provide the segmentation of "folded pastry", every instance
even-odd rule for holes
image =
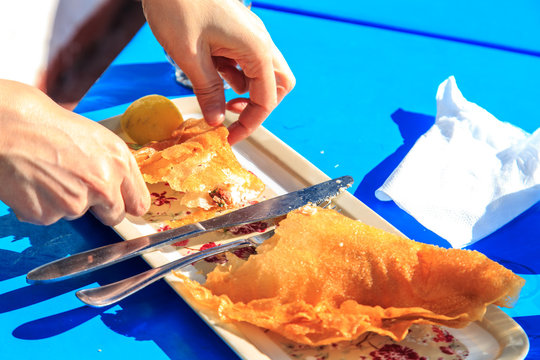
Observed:
[[[174,198],[181,206],[191,211],[183,211],[193,220],[200,220],[213,214],[218,211],[240,207],[258,198],[265,188],[264,183],[252,173],[243,168],[235,156],[227,140],[228,130],[223,126],[212,127],[207,124],[204,119],[188,119],[172,134],[171,138],[162,141],[150,143],[133,152],[145,181],[150,184],[161,183],[166,183],[175,191]]]
[[[309,345],[322,345],[344,340],[352,340],[367,332],[374,332],[399,341],[405,337],[410,326],[415,323],[438,324],[451,327],[461,327],[482,318],[488,305],[511,306],[518,296],[525,280],[476,251],[442,248],[417,242],[380,230],[350,219],[332,210],[306,207],[291,213],[279,225],[274,236],[257,249],[257,255],[253,255],[246,261],[231,256],[227,265],[219,266],[209,274],[204,285],[183,277],[186,294],[217,314],[223,320],[248,322],[273,331],[296,342]]]

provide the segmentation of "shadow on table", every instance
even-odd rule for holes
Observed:
[[[62,220],[50,226],[41,226],[20,222],[9,209],[7,214],[0,217],[0,238],[12,237],[11,242],[14,247],[22,247],[15,243],[28,241],[32,245],[19,252],[14,250],[0,249],[0,281],[25,274],[32,269],[43,264],[71,254],[120,240],[113,230],[104,226],[93,217],[89,215],[69,222]],[[87,238],[90,233],[92,238]],[[9,241],[7,238],[1,241]]]
[[[237,359],[237,357],[217,336],[167,284],[162,281],[151,285],[114,306],[99,308],[83,306],[21,324],[11,332],[14,337],[26,340],[37,340],[50,338],[70,331],[97,317],[110,329],[124,336],[141,341],[153,341],[172,359],[206,359],[210,358]],[[118,235],[110,228],[103,225],[90,214],[73,221],[61,221],[50,226],[39,226],[18,222],[11,210],[6,215],[0,217],[0,238],[5,237],[13,237],[12,242],[27,241],[32,245],[19,252],[0,249],[0,281],[9,279],[23,275],[35,267],[73,253],[119,241]],[[96,283],[102,285],[130,276],[148,269],[148,265],[140,258],[134,258],[90,274],[60,282],[36,285],[28,285],[0,294],[0,314],[24,308],[62,295],[71,293],[80,288]],[[7,238],[2,241],[11,241]]]
[[[360,199],[371,204],[382,203],[376,199],[374,194],[376,189],[381,186],[391,173],[396,168],[413,146],[419,137],[425,133],[434,123],[434,117],[418,113],[410,112],[398,108],[391,116],[392,120],[396,123],[403,139],[403,144],[392,154],[385,159],[369,172],[363,179],[355,193],[356,196],[362,198]]]
[[[161,348],[170,359],[207,359],[211,358],[230,359],[237,359],[237,357],[178,296],[165,283],[161,282],[152,285],[119,303],[121,309],[113,305],[103,308],[95,308],[84,306],[22,324],[13,331],[13,336],[26,340],[37,340],[49,338],[71,330],[99,316],[105,325],[117,333],[134,339],[138,341],[152,341]],[[190,324],[181,326],[178,324]]]
[[[402,210],[393,201],[381,201],[375,198],[375,190],[379,188],[408,153],[418,139],[434,124],[435,117],[399,109],[391,115],[392,120],[396,123],[403,138],[403,143],[399,148],[370,171],[362,180],[354,195],[405,234],[415,234],[416,240],[449,248],[448,242],[422,226],[413,218]],[[537,258],[540,253],[540,226],[540,202],[492,234],[468,247],[468,248],[479,251],[517,273],[526,274],[540,274],[540,263]]]
[[[154,63],[143,63],[137,64],[115,65],[110,66],[84,97],[84,101],[75,108],[75,112],[83,113],[129,103],[143,96],[150,94],[158,94],[169,97],[193,95],[193,91],[178,84],[174,79],[174,71],[172,66],[167,62],[158,62]],[[107,97],[100,96],[107,93]]]
[[[540,203],[539,202],[507,224],[490,235],[467,247],[469,249],[478,251],[482,253],[513,271],[519,274],[540,274],[540,242]]]
[[[114,305],[103,308],[95,308],[84,306],[22,324],[13,331],[13,336],[25,340],[39,340],[56,336],[71,330],[99,316],[106,326],[117,333],[127,337],[133,338],[138,341],[153,341],[171,359],[207,359],[211,358],[230,359],[238,358],[208,327],[170,287],[163,282],[158,282],[124,300],[118,304],[121,309]]]
[[[375,192],[384,182],[403,159],[413,146],[419,137],[423,135],[434,123],[435,119],[433,116],[398,109],[391,114],[391,118],[397,125],[403,140],[403,144],[375,167],[364,177],[355,192],[355,196],[405,234],[418,233],[422,233],[422,239],[417,239],[420,241],[441,246],[448,247],[449,245],[446,241],[430,231],[425,229],[413,218],[402,210],[393,201],[380,201],[375,196]]]
[[[514,319],[524,330],[527,334],[529,339],[530,345],[530,349],[528,354],[526,358],[530,360],[535,359],[540,359],[540,316],[531,316],[515,317]]]
[[[120,240],[119,236],[110,228],[103,225],[91,215],[86,215],[77,220],[69,221],[61,221],[49,226],[40,226],[19,222],[10,209],[7,214],[0,217],[0,238],[7,242],[11,236],[11,248],[22,248],[27,242],[31,245],[21,251],[11,250],[6,246],[0,250],[0,281],[9,279],[24,275],[34,268],[54,260],[76,253],[115,242]],[[85,275],[64,281],[46,284],[30,285],[4,293],[0,295],[0,314],[18,309],[38,303],[85,286],[99,279],[106,281],[111,278],[111,273],[102,270],[90,275]],[[25,242],[25,244],[18,246],[16,242]],[[117,276],[117,272],[113,272],[113,276]],[[126,274],[120,272],[121,276]]]

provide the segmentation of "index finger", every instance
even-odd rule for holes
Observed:
[[[148,211],[150,204],[150,195],[144,179],[139,170],[138,166],[134,158],[130,153],[129,158],[129,172],[123,180],[120,186],[120,190],[125,208],[126,212],[135,216],[141,216]]]
[[[277,92],[277,100],[279,104],[283,99],[294,87],[296,83],[296,80],[290,68],[285,59],[277,47],[274,44],[273,49],[273,58],[274,62],[273,63],[275,75]]]
[[[273,58],[271,54],[266,54],[257,58],[257,63],[253,65],[254,69],[243,69],[246,76],[249,80],[249,93],[250,103],[261,107],[270,113],[277,105],[277,89],[276,80],[274,72],[274,67]]]
[[[252,102],[250,102],[241,113],[237,121],[228,127],[229,133],[228,141],[232,145],[242,140],[250,135],[268,116],[273,109],[268,110],[261,106]]]
[[[248,79],[249,85],[249,102],[240,114],[237,122],[229,126],[229,142],[233,144],[249,136],[258,126],[262,124],[278,103],[278,98],[276,78],[274,72],[273,57],[266,54],[258,57],[256,61],[249,66],[243,69],[245,75]]]

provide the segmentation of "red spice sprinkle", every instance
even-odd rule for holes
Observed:
[[[229,229],[232,234],[237,235],[243,235],[252,233],[257,232],[263,232],[268,228],[268,224],[266,222],[258,221],[260,222],[256,222],[244,225],[233,227]]]
[[[374,360],[426,360],[426,357],[420,357],[414,350],[404,346],[397,344],[386,344],[379,349],[370,352],[370,354]]]
[[[188,243],[190,239],[185,239],[187,240],[181,240],[183,241],[176,242],[171,245],[175,246],[183,247],[187,246]]]
[[[211,248],[218,246],[213,242],[209,242],[201,246],[201,248],[199,250],[201,251]]]
[[[162,232],[168,230],[169,230],[172,228],[168,225],[162,225],[161,227],[157,229],[158,232]]]
[[[250,246],[245,246],[247,247],[242,247],[231,252],[239,258],[245,260],[251,255],[256,254],[256,249]]]
[[[445,354],[451,355],[455,354],[454,349],[453,351],[450,347],[446,346],[441,346],[439,349]]]
[[[226,262],[227,260],[225,255],[223,254],[216,254],[216,255],[205,258],[204,261],[212,263],[217,263],[222,264]],[[200,247],[199,251],[201,251],[212,248],[218,246],[213,242],[209,242]]]
[[[218,255],[211,256],[204,259],[204,261],[211,263],[225,264],[227,261],[227,259],[225,255],[223,254],[216,254]]]
[[[167,197],[166,194],[168,192],[164,191],[161,193],[157,193],[155,192],[151,193],[151,196],[155,198],[152,203],[157,206],[161,206],[165,204],[171,204],[171,200],[177,200],[177,198],[175,197]]]
[[[442,329],[437,326],[432,326],[432,330],[436,335],[433,339],[434,342],[441,342],[450,343],[454,341],[454,336],[449,333],[449,332]]]

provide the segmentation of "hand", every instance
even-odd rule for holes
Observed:
[[[295,78],[282,55],[274,44],[260,19],[237,0],[142,0],[145,14],[152,31],[167,52],[190,79],[205,118],[210,125],[219,125],[224,119],[225,108],[239,114],[239,120],[230,126],[229,142],[233,144],[243,139],[253,132],[266,118],[282,99],[291,91],[295,84]],[[226,105],[221,75],[231,86],[235,92],[242,94],[249,91],[250,97],[233,99]]]
[[[9,206],[20,220],[37,224],[50,224],[62,218],[71,219],[79,217],[89,209],[106,225],[114,225],[123,219],[126,212],[135,215],[141,215],[147,211],[150,203],[149,194],[135,161],[125,143],[114,134],[99,124],[62,108],[37,89],[12,81],[0,80],[0,175],[0,199]]]

